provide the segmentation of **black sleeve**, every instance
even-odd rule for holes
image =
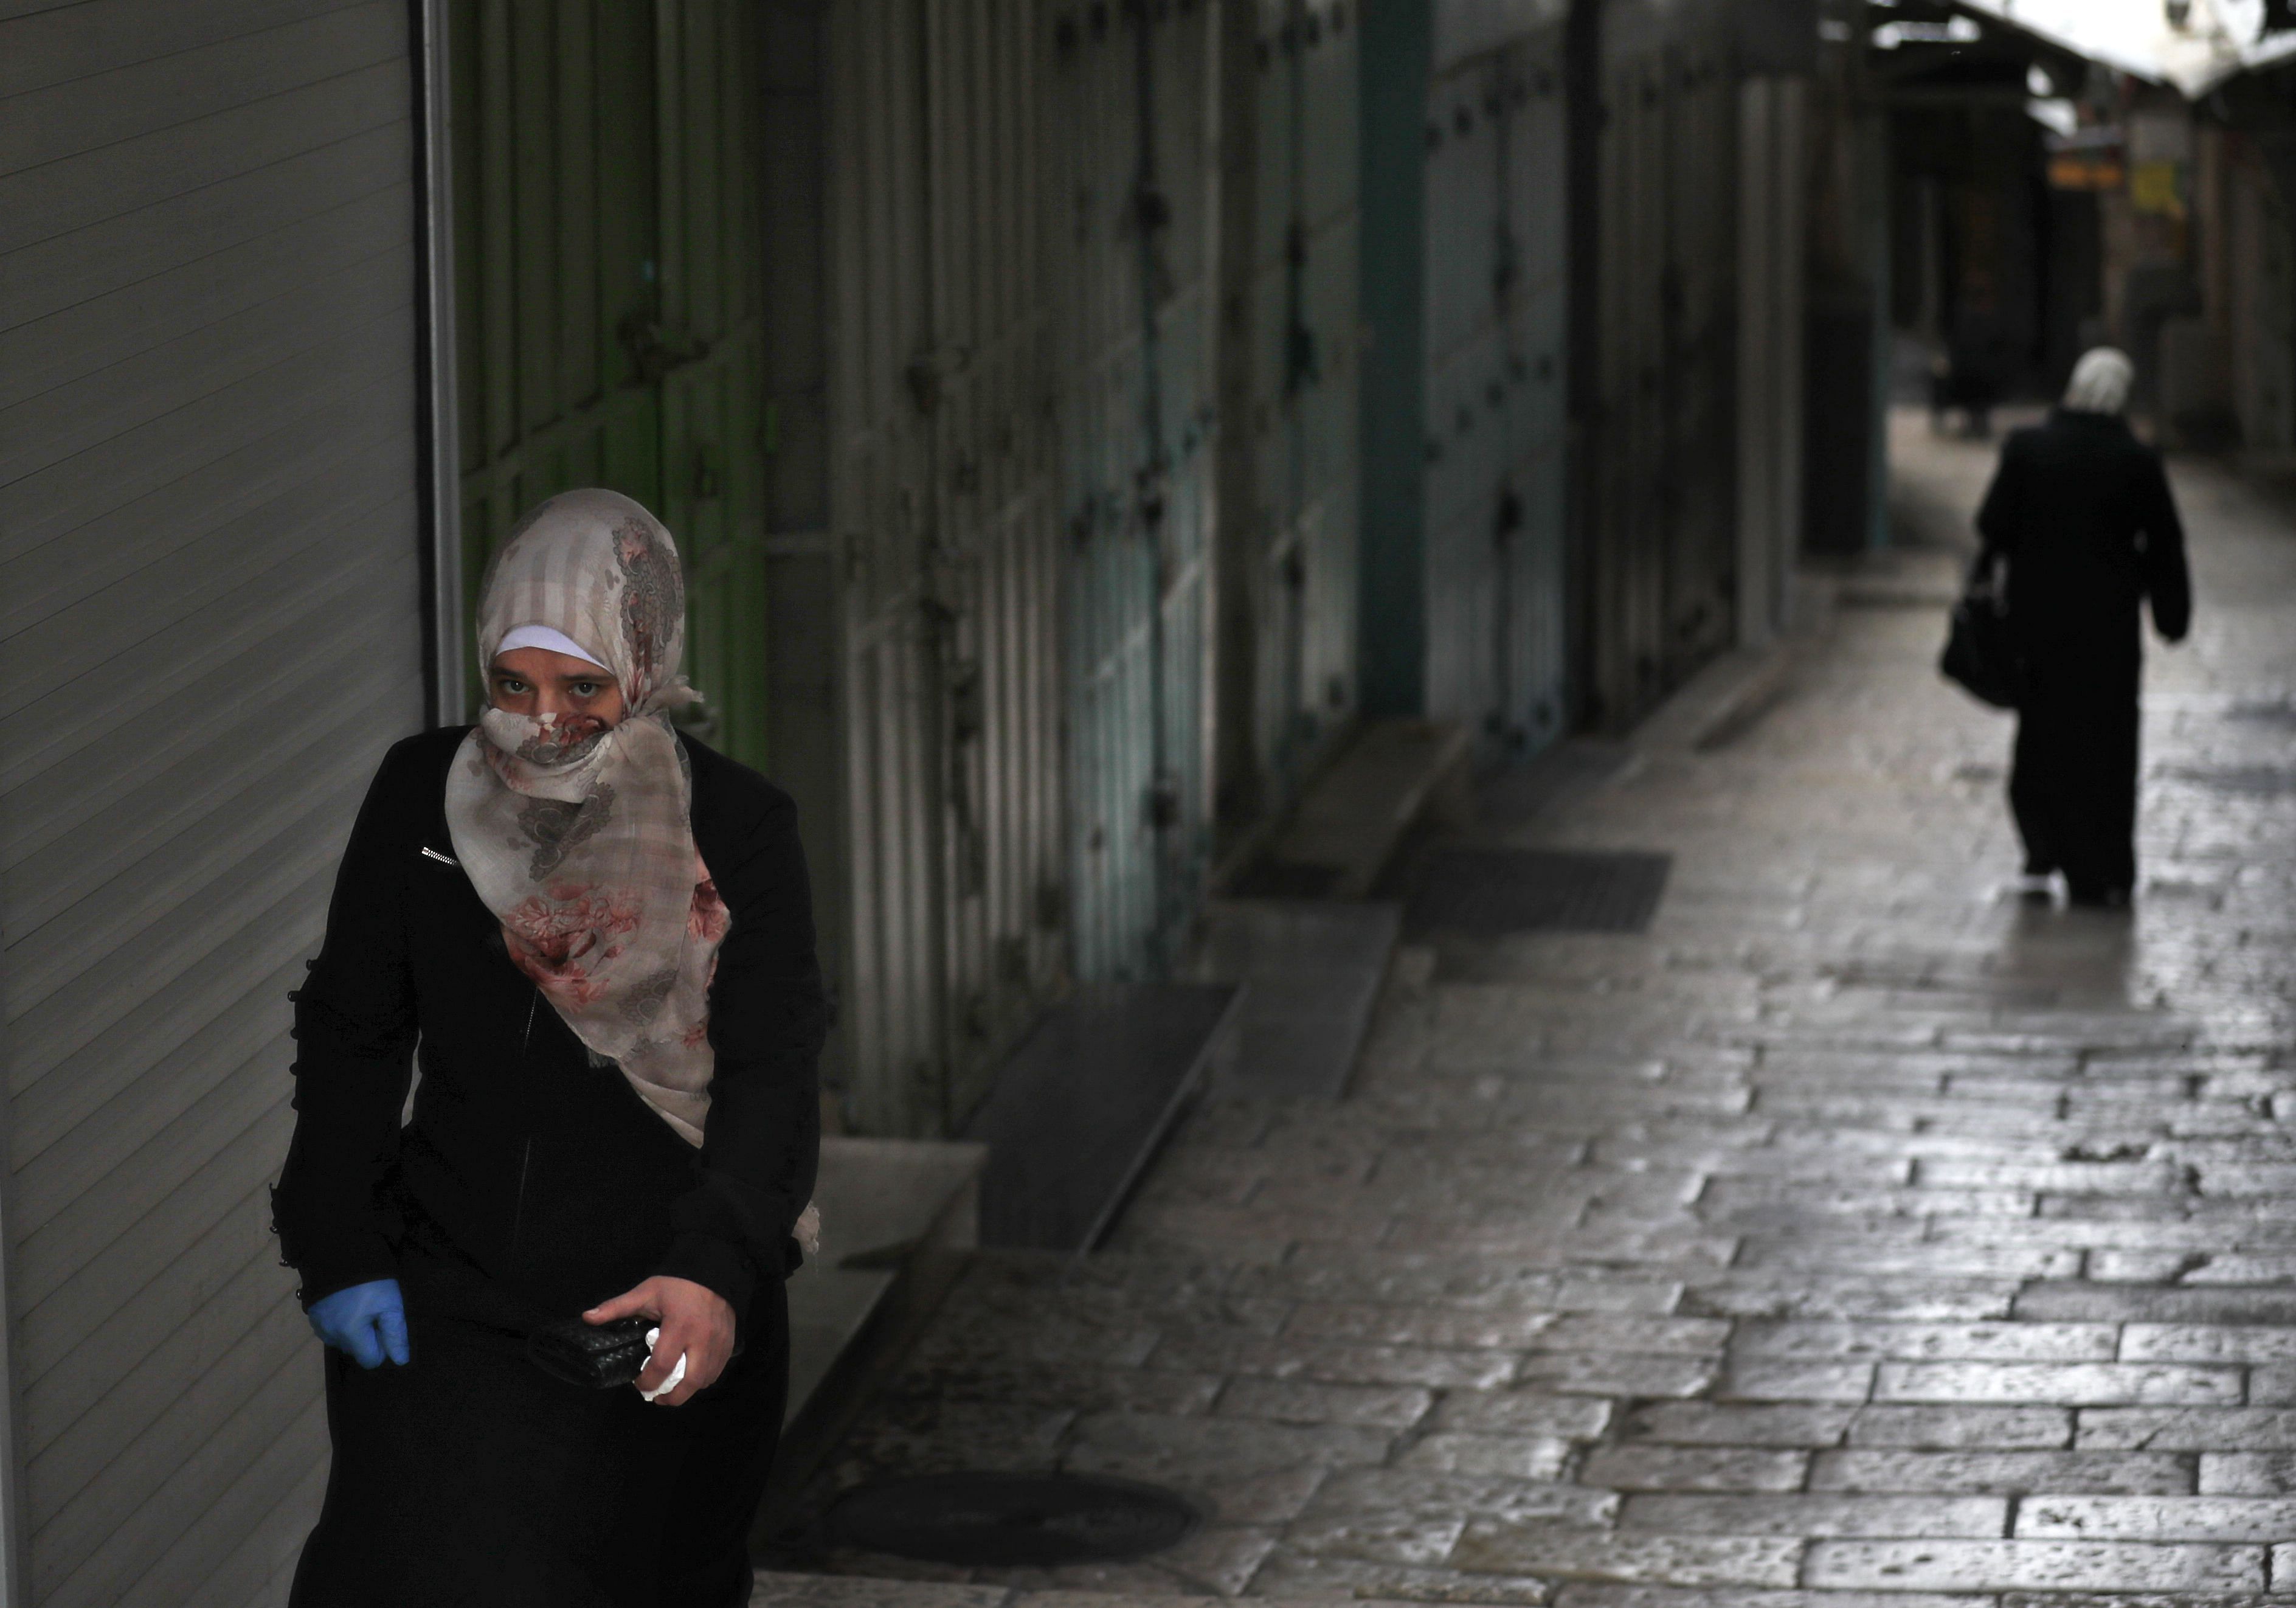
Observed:
[[[322,948],[294,1002],[296,1125],[284,1168],[273,1196],[274,1221],[286,1261],[300,1272],[304,1304],[352,1285],[396,1276],[397,1268],[377,1202],[377,1188],[398,1152],[400,1118],[410,1081],[417,1021],[403,915],[404,855],[414,851],[422,819],[418,766],[404,742],[387,755],[360,810],[339,869]]]
[[[2183,530],[2168,480],[2157,455],[2148,453],[2141,488],[2141,519],[2144,541],[2143,571],[2155,628],[2170,643],[2181,642],[2190,628],[2191,590]]]
[[[1982,544],[1976,568],[1980,574],[2013,551],[2025,522],[2024,493],[2026,477],[2018,438],[2013,435],[2005,442],[1998,466],[1975,520]]]
[[[817,1061],[826,1026],[826,997],[816,954],[809,889],[793,802],[776,790],[725,864],[708,867],[731,916],[711,985],[709,1037],[716,1057],[698,1185],[673,1206],[674,1240],[658,1272],[698,1282],[725,1296],[740,1317],[759,1278],[786,1276],[785,1253],[793,1223],[811,1199],[817,1168],[820,1123]]]

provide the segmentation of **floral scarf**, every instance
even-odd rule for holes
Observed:
[[[516,627],[542,624],[566,635],[618,679],[628,712],[611,728],[589,717],[530,718],[488,708],[449,767],[445,809],[456,855],[482,901],[501,922],[509,955],[597,1059],[613,1062],[643,1099],[689,1144],[701,1144],[714,1060],[707,1037],[709,982],[730,919],[693,841],[690,816],[691,778],[668,711],[696,696],[681,677],[685,607],[678,554],[669,532],[638,504],[612,491],[569,491],[529,513],[491,562],[476,628],[481,665]]]

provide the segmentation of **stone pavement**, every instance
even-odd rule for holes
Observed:
[[[2088,1608],[2296,1603],[2296,533],[2260,496],[2204,465],[2177,472],[2199,572],[2195,641],[2151,660],[2140,902],[2123,916],[2020,905],[2004,889],[2019,859],[2000,797],[2010,724],[1941,684],[1932,669],[1958,555],[1943,547],[1889,555],[1885,587],[1849,586],[1832,633],[1801,647],[1781,698],[1715,744],[1641,751],[1605,783],[1512,832],[1517,843],[1670,850],[1674,876],[1650,931],[1402,951],[1350,1096],[1338,1103],[1215,1103],[1198,1110],[1160,1163],[1110,1250],[1083,1263],[983,1257],[815,1493],[889,1473],[969,1467],[1112,1471],[1195,1492],[1217,1517],[1179,1551],[1120,1567],[973,1573],[791,1545],[783,1568],[933,1587],[766,1577],[758,1601],[943,1608],[1029,1608],[1030,1592],[1360,1598],[1616,1608]],[[1981,489],[1986,449],[1906,436],[1906,477],[1948,502]]]

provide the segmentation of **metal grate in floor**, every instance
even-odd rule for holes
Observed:
[[[1672,862],[1668,854],[1635,851],[1607,851],[1447,849],[1430,863],[1425,882],[1406,907],[1406,925],[1414,933],[1442,931],[1489,939],[1523,931],[1638,932],[1646,930],[1662,896]]]

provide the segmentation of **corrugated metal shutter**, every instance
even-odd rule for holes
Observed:
[[[1153,977],[1175,958],[1200,894],[1210,841],[1205,751],[1206,584],[1214,510],[1210,153],[1213,7],[1049,4],[1039,8],[1046,54],[1044,270],[1051,292],[1057,498],[1069,553],[1065,617],[1072,953],[1077,973],[1094,980]]]
[[[1043,295],[1037,264],[1038,42],[1029,8],[980,0],[956,5],[865,0],[831,11],[827,49],[831,514],[844,574],[835,618],[845,808],[840,921],[846,948],[849,1118],[869,1133],[923,1133],[951,1129],[984,1092],[988,1073],[1063,979],[1057,559],[1046,462]]]
[[[494,0],[450,0],[456,315],[463,560],[471,603],[488,558],[523,513],[570,487],[607,486],[635,496],[659,514],[678,540],[688,578],[688,675],[707,701],[680,719],[739,760],[769,771],[763,552],[766,450],[756,7],[718,0],[595,0],[550,7]]]
[[[413,94],[406,4],[183,4],[97,0],[0,22],[0,117],[10,129],[0,186],[0,476],[9,513],[0,541],[0,828],[9,1106],[8,1298],[19,1383],[32,1600],[43,1604],[243,1604],[278,1599],[324,1473],[318,1357],[268,1233],[266,1193],[290,1131],[286,995],[319,937],[336,856],[381,750],[422,722]]]

